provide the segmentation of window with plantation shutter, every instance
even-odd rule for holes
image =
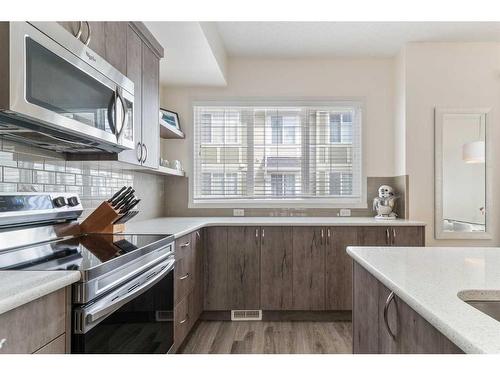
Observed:
[[[365,188],[362,167],[362,117],[361,104],[356,102],[321,103],[269,105],[265,103],[237,105],[232,103],[194,104],[194,166],[191,191],[191,205],[218,207],[260,207],[283,206],[322,207],[326,205],[333,207],[355,207],[366,206]]]

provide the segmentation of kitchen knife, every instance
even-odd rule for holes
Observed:
[[[130,186],[126,188],[121,194],[116,197],[110,202],[113,207],[115,207],[117,203],[123,199],[125,195],[127,195],[130,190],[132,190],[132,187]]]
[[[131,190],[126,191],[126,193],[122,194],[121,198],[115,201],[113,206],[115,209],[122,203],[129,198],[129,197],[134,195],[135,191],[134,189],[130,188]]]
[[[122,193],[127,187],[125,186],[123,186],[120,190],[115,193],[108,201],[108,203],[110,203]]]
[[[129,204],[132,200],[136,199],[135,195],[133,194],[131,195],[125,199],[114,207],[116,210],[119,210]]]
[[[139,211],[129,211],[118,219],[112,224],[122,224],[128,221],[139,213]]]
[[[142,200],[140,199],[135,199],[135,200],[131,202],[126,206],[120,210],[120,213],[126,213],[128,212],[134,207]]]

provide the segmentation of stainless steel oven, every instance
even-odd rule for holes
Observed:
[[[173,256],[160,263],[140,276],[130,281],[106,296],[88,304],[73,309],[72,353],[93,354],[139,354],[168,353],[173,344],[174,334],[173,316],[174,300],[174,261]]]
[[[0,24],[0,77],[0,134],[12,139],[63,152],[87,152],[98,151],[118,152],[125,149],[134,149],[134,83],[55,22],[6,22]]]

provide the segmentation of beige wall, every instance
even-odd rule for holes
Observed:
[[[405,53],[404,47],[395,58],[394,71],[394,86],[395,84],[394,93],[394,161],[395,175],[406,175],[406,108],[406,76]]]
[[[186,140],[178,141],[164,141],[162,154],[170,160],[180,158],[189,176],[192,157],[191,151],[192,137],[191,104],[192,100],[219,98],[235,99],[242,98],[334,98],[345,99],[360,98],[365,101],[364,130],[366,148],[366,176],[394,176],[394,163],[393,92],[394,88],[393,59],[343,59],[321,60],[300,60],[230,59],[227,66],[227,87],[219,88],[200,88],[163,87],[161,93],[162,108],[167,108],[178,112],[181,119],[181,125],[186,135]]]
[[[494,149],[490,168],[493,193],[491,197],[492,209],[490,216],[493,235],[493,239],[469,241],[459,240],[434,240],[434,107],[491,107],[490,118],[491,129],[489,135],[494,146],[500,137],[500,127],[497,126],[500,118],[500,43],[411,43],[405,47],[406,103],[406,172],[409,176],[409,213],[411,219],[421,220],[427,222],[426,237],[428,245],[456,245],[467,246],[471,245],[498,246],[500,242],[499,220],[500,208],[496,202],[500,194],[500,184],[498,172],[500,157],[498,148]]]

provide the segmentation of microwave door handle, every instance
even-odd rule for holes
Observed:
[[[93,310],[86,311],[84,315],[84,320],[86,324],[92,324],[108,316],[130,301],[151,288],[156,284],[167,274],[173,270],[174,260],[171,259],[160,264],[167,266],[158,273],[150,278],[144,284],[135,286],[135,284],[129,287],[129,292],[111,302],[111,304],[107,304],[101,308],[97,308]]]
[[[113,93],[113,94],[108,105],[108,110],[107,114],[109,126],[112,132],[112,133],[116,135],[116,128],[115,124],[116,120],[116,93]]]
[[[127,125],[128,120],[127,115],[127,110],[124,98],[119,90],[117,90],[117,97],[121,103],[121,107],[123,115],[121,119],[121,125],[116,134],[118,140],[120,136],[124,129]]]

